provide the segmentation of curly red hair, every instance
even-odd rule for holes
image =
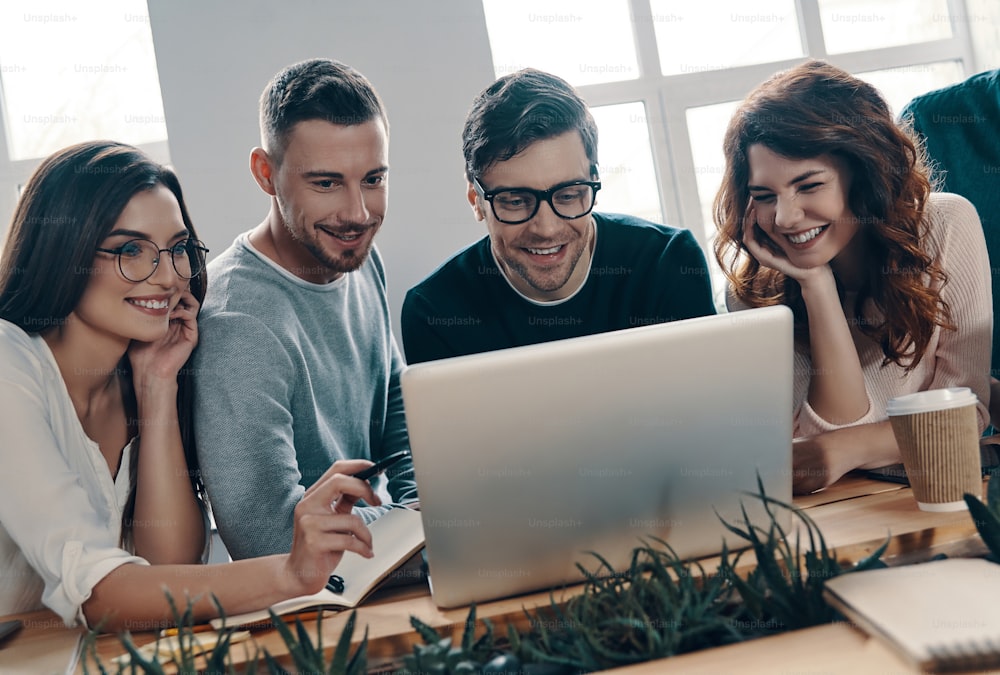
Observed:
[[[760,143],[780,156],[802,160],[826,154],[844,159],[853,176],[847,204],[860,221],[867,251],[881,264],[871,266],[853,310],[859,330],[880,344],[887,363],[894,362],[910,370],[920,362],[936,327],[954,329],[939,289],[947,277],[928,252],[922,217],[932,185],[921,146],[913,141],[907,131],[896,124],[885,101],[873,86],[828,63],[812,60],[771,77],[750,93],[731,118],[724,139],[725,168],[722,185],[714,201],[714,218],[719,231],[713,250],[735,296],[751,308],[785,303],[794,311],[797,337],[803,341],[808,334],[808,319],[798,283],[777,271],[763,266],[747,252],[743,242],[744,215],[749,198],[748,147]],[[885,320],[876,323],[861,314],[869,301]]]

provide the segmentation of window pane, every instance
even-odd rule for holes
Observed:
[[[675,0],[650,0],[651,15],[645,19],[652,21],[659,51],[661,72],[665,75],[699,72],[799,57],[803,55],[794,0],[772,0],[768,2],[749,2],[745,0],[718,0],[680,3]]]
[[[724,295],[726,282],[712,252],[716,231],[712,213],[712,203],[721,184],[725,163],[722,145],[726,127],[740,101],[733,101],[725,103],[687,109],[686,118],[694,163],[698,195],[701,206],[702,219],[707,245],[705,253],[709,263],[709,269],[717,307],[721,309],[725,307]]]
[[[71,0],[49,0],[44,3],[9,2],[0,4],[0,77],[3,87],[8,142],[12,160],[41,157],[72,143],[97,138],[109,138],[135,144],[166,140],[166,129],[145,0],[103,0],[99,3],[82,3]]]
[[[595,107],[591,110],[599,129],[598,159],[602,188],[597,197],[597,209],[601,211],[624,213],[659,223],[664,222],[652,155],[645,106],[640,102]]]
[[[874,3],[869,0],[818,0],[827,52],[832,54],[873,49],[948,38],[952,36],[947,0],[884,0]]]
[[[686,115],[701,209],[707,239],[714,235],[715,229],[712,218],[712,202],[721,183],[725,162],[722,147],[725,130],[733,113],[738,105],[738,100],[725,103],[687,109]]]
[[[577,0],[571,4],[560,0],[483,0],[484,8],[496,76],[506,75],[526,67],[532,67],[556,74],[574,85],[582,85],[636,79],[639,74],[628,0]]]
[[[857,76],[878,88],[896,116],[906,104],[914,97],[958,82],[965,77],[961,62],[949,61],[858,73]]]

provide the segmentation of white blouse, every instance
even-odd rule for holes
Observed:
[[[126,563],[150,564],[119,547],[122,513],[128,494],[132,443],[125,448],[117,477],[113,479],[98,445],[87,436],[79,420],[54,357],[41,336],[30,335],[8,321],[0,320],[0,449],[0,615],[50,607],[69,625],[86,623],[81,608],[96,584],[115,568]]]

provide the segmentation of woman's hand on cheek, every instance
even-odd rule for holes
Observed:
[[[135,376],[150,375],[167,378],[176,378],[178,372],[188,360],[198,341],[197,316],[200,304],[186,288],[170,313],[168,327],[162,338],[152,342],[143,342],[133,341],[129,347],[128,354]]]
[[[764,266],[788,274],[786,269],[791,267],[787,258],[778,246],[758,224],[756,209],[751,198],[745,211],[742,243],[751,255]]]
[[[802,282],[814,275],[825,266],[814,268],[802,268],[793,264],[777,242],[758,224],[756,209],[751,198],[744,219],[743,243],[749,253],[763,266],[777,271],[797,281]]]

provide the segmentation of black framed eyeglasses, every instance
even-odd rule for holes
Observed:
[[[201,241],[191,238],[180,241],[165,249],[160,249],[157,244],[149,240],[138,238],[127,241],[114,249],[97,248],[97,251],[116,255],[120,272],[128,280],[134,282],[144,281],[154,274],[160,261],[161,253],[168,253],[175,271],[181,279],[191,279],[201,274],[205,267],[205,256],[209,251]]]
[[[524,187],[487,191],[477,177],[473,177],[473,184],[480,197],[489,202],[494,215],[499,222],[512,225],[527,222],[537,214],[540,205],[544,200],[559,217],[570,220],[580,218],[590,213],[594,206],[597,192],[601,187],[601,181],[572,181],[556,185],[546,190],[537,190]]]

